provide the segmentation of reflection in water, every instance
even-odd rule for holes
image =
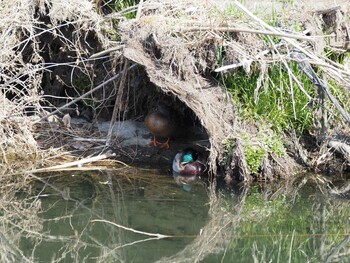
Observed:
[[[190,193],[182,190],[169,175],[163,175],[156,172],[132,169],[120,171],[92,172],[85,174],[60,174],[52,175],[35,184],[34,194],[42,202],[43,233],[41,237],[43,241],[34,247],[31,239],[22,238],[21,248],[30,254],[34,249],[35,262],[49,262],[53,259],[58,262],[153,262],[161,257],[170,256],[182,249],[195,238],[207,221],[208,213],[208,198],[206,187],[202,184],[193,185]],[[161,234],[171,236],[171,238],[161,239],[154,234]]]
[[[15,212],[6,210],[15,219],[11,222],[4,221],[7,227],[0,237],[3,262],[15,262],[26,257],[29,262],[209,262],[347,262],[350,255],[349,234],[348,236],[350,210],[347,193],[336,191],[334,186],[321,175],[302,175],[292,180],[242,188],[238,187],[224,190],[212,189],[208,191],[206,186],[198,182],[192,185],[190,192],[186,192],[168,175],[162,175],[156,171],[130,170],[96,172],[91,171],[87,174],[54,174],[44,178],[45,183],[41,182],[28,187],[26,193],[17,194],[17,200],[25,200],[24,204],[17,203],[18,211],[22,208],[32,212],[22,218],[14,216]],[[168,235],[173,237],[161,239],[154,234]],[[21,235],[20,244],[16,243],[16,233]],[[342,181],[336,189],[342,189]]]
[[[173,177],[176,183],[182,187],[184,191],[189,192],[191,192],[192,188],[192,185],[197,182],[201,179],[201,177],[196,175],[181,175],[178,173],[174,171],[173,172],[172,171]]]
[[[302,175],[287,181],[272,183],[263,186],[257,185],[240,189],[232,189],[223,194],[211,195],[210,218],[203,230],[201,236],[197,236],[190,244],[173,256],[160,260],[159,262],[304,262],[348,262],[350,255],[350,248],[348,231],[349,227],[349,214],[350,210],[349,203],[333,197],[328,194],[332,184],[319,175]]]

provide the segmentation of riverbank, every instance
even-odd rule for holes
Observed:
[[[31,3],[8,6],[2,11],[11,22],[3,20],[1,32],[18,32],[14,34],[2,34],[4,46],[2,61],[5,69],[1,76],[5,84],[1,94],[4,103],[1,111],[3,167],[6,172],[10,159],[33,161],[35,166],[46,166],[61,162],[64,152],[79,159],[92,154],[97,155],[111,148],[117,150],[118,158],[126,162],[170,161],[177,151],[192,144],[207,152],[210,172],[215,176],[220,169],[229,184],[234,181],[270,180],[292,176],[304,169],[315,171],[348,173],[348,156],[349,96],[347,88],[349,84],[347,27],[349,4],[345,1],[322,1],[314,6],[302,1],[278,2],[274,5],[266,2],[227,2],[207,1],[203,4],[188,0],[177,3],[170,1],[146,1],[127,8],[119,5],[109,6],[101,0],[96,6],[87,1],[76,1],[69,4],[53,0],[50,4]],[[145,116],[161,102],[168,105],[174,112],[178,121],[185,130],[189,129],[187,141],[173,140],[174,147],[167,151],[146,146],[151,134],[141,128]],[[136,124],[125,138],[122,129],[113,137],[114,129],[122,124]],[[80,127],[73,124],[71,119],[83,117],[92,123]],[[103,133],[95,124],[107,122]]]

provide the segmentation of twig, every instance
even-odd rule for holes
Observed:
[[[321,81],[320,84],[314,83],[316,85],[320,87],[321,87],[328,97],[338,110],[343,117],[350,123],[350,115],[344,110],[336,99],[329,91],[327,87]],[[311,58],[318,62],[322,66],[326,66],[327,64],[327,63],[322,60],[317,56],[311,53],[305,49],[300,45],[294,41],[291,40],[286,37],[283,37],[284,40],[290,44],[306,57]],[[261,26],[270,30],[275,33],[278,32],[275,28],[269,25],[249,11],[249,10],[236,0],[235,1],[235,5],[238,7],[250,17],[260,24]],[[332,74],[337,75],[340,79],[344,79],[343,78],[339,73],[347,74],[348,76],[349,73],[341,69],[334,66],[328,64],[331,73]]]
[[[125,45],[121,45],[123,44],[119,45],[115,47],[110,48],[94,54],[91,57],[90,55],[90,59],[95,59],[99,57],[101,57],[105,55],[113,52],[116,51],[123,49]]]
[[[103,87],[107,84],[113,81],[121,76],[124,72],[124,70],[112,77],[106,81],[102,83],[86,93],[68,103],[60,107],[54,111],[47,115],[34,122],[34,123],[38,123],[51,116],[70,106],[78,101],[79,101],[91,94],[99,89]],[[133,64],[125,70],[127,70],[127,71],[132,69],[138,65],[137,63]]]
[[[118,90],[115,101],[112,115],[109,129],[107,135],[107,140],[106,145],[108,146],[111,142],[112,135],[113,129],[114,126],[117,118],[117,114],[120,114],[121,110],[122,101],[123,93],[125,88],[125,84],[124,86],[126,80],[129,62],[127,59],[124,64],[124,70],[121,72],[123,73],[120,80]]]
[[[85,142],[93,142],[102,143],[106,142],[107,139],[101,138],[92,138],[76,137],[78,138],[73,138],[74,141]]]
[[[297,51],[293,51],[291,54],[291,58],[295,59],[297,62],[299,67],[304,73],[311,81],[312,83],[318,87],[327,95],[330,100],[340,113],[346,121],[350,124],[350,116],[344,109],[330,91],[327,85],[320,79],[318,77],[316,73],[311,66],[305,54],[301,52]]]
[[[217,72],[219,72],[235,68],[239,67],[243,65],[243,62],[239,63],[233,64],[223,66],[215,69],[214,71]],[[257,60],[270,52],[270,50],[265,50],[256,55],[253,59]]]
[[[141,1],[139,2],[137,11],[136,18],[135,18],[137,22],[140,18],[143,5],[144,0],[143,2],[143,0],[139,0]]]
[[[129,246],[131,246],[141,243],[150,241],[154,240],[158,240],[158,238],[156,237],[151,237],[153,238],[148,238],[141,240],[134,241],[126,244],[123,244],[114,248],[112,248],[114,249],[110,251],[107,255],[112,253],[115,250]]]
[[[145,232],[133,229],[133,228],[126,227],[115,223],[110,221],[104,220],[97,219],[89,221],[92,222],[99,222],[108,223],[113,225],[119,228],[136,233],[145,235],[150,236],[157,237],[159,239],[168,238],[174,236],[160,234],[158,233],[153,233]]]
[[[33,173],[58,172],[59,170],[60,172],[67,171],[96,171],[109,170],[107,171],[114,170],[118,170],[123,168],[116,168],[114,167],[112,168],[106,165],[101,164],[103,165],[98,166],[94,166],[78,167],[80,166],[72,167],[68,167],[64,168],[60,167],[56,168],[50,167],[37,169],[28,171],[28,172]],[[125,163],[121,161],[115,160],[107,160],[110,162],[120,164],[127,168],[136,168],[131,166],[130,166]],[[7,175],[20,175],[24,173],[22,172],[18,172],[9,174]],[[152,169],[139,168],[137,169],[144,170],[150,170]]]
[[[288,262],[290,263],[292,258],[293,245],[295,233],[295,229],[294,228],[293,233],[291,237],[290,246],[289,253]]]
[[[275,33],[279,33],[275,28],[269,25],[249,11],[246,7],[242,5],[239,1],[235,0],[234,2],[237,7],[239,8],[251,18],[257,22],[263,27]],[[287,37],[283,37],[284,40],[299,50],[310,58],[311,58],[318,62],[322,66],[327,66],[327,63],[326,63],[317,56],[311,53],[304,48],[296,42]],[[328,64],[328,66],[334,75],[339,75],[338,72],[348,75],[350,73]]]
[[[105,154],[101,155],[88,158],[85,158],[77,161],[65,163],[60,165],[53,166],[44,168],[36,169],[32,171],[29,172],[33,173],[42,172],[54,171],[58,171],[62,169],[62,170],[73,166],[79,166],[88,163],[99,161],[109,158],[110,157],[114,155],[112,154]]]
[[[230,32],[241,32],[246,33],[259,34],[277,36],[296,39],[306,40],[311,41],[315,41],[314,37],[305,36],[292,34],[285,33],[276,31],[274,32],[263,30],[258,30],[241,28],[223,27],[211,27],[207,26],[203,27],[199,26],[200,27],[191,27],[179,29],[176,31],[180,33],[195,31],[209,31]],[[323,37],[327,37],[325,36],[320,36]]]

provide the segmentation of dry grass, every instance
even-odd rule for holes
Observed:
[[[216,171],[217,160],[223,160],[226,154],[224,142],[228,140],[239,140],[242,134],[254,137],[254,130],[237,118],[236,108],[226,89],[211,81],[207,74],[214,70],[223,74],[229,70],[242,67],[248,74],[257,68],[261,70],[261,75],[256,85],[256,100],[264,91],[264,87],[269,80],[266,70],[279,62],[289,73],[290,85],[297,83],[298,87],[312,103],[319,100],[310,96],[304,88],[299,76],[294,75],[289,65],[289,61],[296,61],[302,67],[313,65],[319,68],[323,79],[327,80],[321,88],[336,109],[344,118],[344,125],[350,119],[343,107],[331,93],[337,88],[331,83],[337,83],[337,87],[346,87],[350,84],[349,71],[344,65],[331,61],[321,54],[325,49],[344,52],[346,48],[346,36],[338,31],[337,38],[334,32],[326,37],[318,26],[325,23],[323,15],[330,12],[326,27],[340,28],[345,26],[344,22],[347,18],[348,4],[342,3],[333,10],[327,9],[310,11],[303,9],[305,5],[281,4],[270,22],[275,24],[279,22],[280,26],[272,26],[252,13],[238,1],[229,2],[207,1],[199,2],[189,1],[146,1],[138,10],[137,19],[124,21],[120,25],[121,38],[125,41],[124,56],[138,64],[143,65],[152,83],[161,88],[164,93],[172,94],[194,111],[209,135],[211,144],[210,157],[212,171]],[[277,168],[266,172],[268,177],[287,174],[292,170],[298,169],[294,161],[287,156],[277,161],[269,159]],[[232,155],[236,158],[228,169],[240,169],[245,180],[249,180],[249,169],[235,165],[245,158],[237,146]],[[318,137],[325,137],[325,122],[316,127]],[[277,36],[281,38],[278,44],[273,38]],[[219,67],[220,55],[224,67]],[[293,101],[293,88],[291,88],[291,98]],[[266,17],[265,8],[261,14]],[[326,45],[327,40],[334,45]]]
[[[74,102],[89,99],[102,106],[107,101],[116,101],[112,120],[125,118],[127,103],[137,103],[130,96],[129,85],[131,73],[127,72],[134,66],[128,59],[144,67],[151,83],[161,89],[164,93],[173,95],[193,111],[209,134],[210,142],[210,163],[212,172],[216,171],[217,163],[226,158],[225,140],[240,140],[244,132],[254,137],[254,130],[238,118],[235,105],[226,89],[212,80],[210,76],[214,71],[224,75],[228,70],[243,68],[248,74],[257,68],[261,71],[256,90],[257,98],[268,80],[267,69],[277,63],[283,64],[290,75],[290,83],[295,82],[311,101],[316,100],[304,91],[302,84],[289,68],[288,62],[292,60],[317,66],[327,82],[325,88],[328,97],[346,120],[347,114],[336,100],[332,99],[333,82],[342,87],[348,87],[350,74],[347,67],[331,61],[320,54],[326,48],[341,52],[346,49],[346,36],[341,29],[346,25],[348,4],[342,2],[329,14],[324,10],[307,11],[302,3],[276,5],[276,13],[269,25],[258,17],[267,17],[266,8],[255,15],[239,2],[204,1],[200,3],[190,0],[176,1],[141,1],[140,5],[128,9],[124,12],[137,11],[136,18],[127,20],[122,17],[123,12],[102,16],[89,1],[66,2],[53,0],[49,2],[30,2],[16,1],[16,4],[5,4],[1,9],[1,68],[0,79],[4,86],[0,94],[3,101],[0,118],[2,126],[0,147],[5,164],[11,154],[25,160],[32,156],[39,159],[43,156],[39,152],[38,140],[33,134],[33,124],[39,120],[22,115],[24,111],[32,110],[43,120],[47,114],[42,105],[52,107],[53,102],[61,101],[60,95],[67,86],[79,95],[76,99],[66,95],[61,110]],[[227,169],[239,169],[244,179],[248,179],[249,169],[245,167],[243,152],[238,147],[229,154],[237,159],[229,162]],[[274,161],[270,158],[269,163],[281,168],[270,170],[280,174],[289,172],[288,167],[297,167],[291,159]],[[114,19],[120,20],[118,31],[123,45],[111,39]],[[335,29],[328,38],[331,45],[327,45],[319,25]],[[82,92],[74,82],[80,79],[88,82],[89,91]],[[303,55],[302,60],[292,54],[295,48]],[[254,3],[247,1],[250,10],[256,8]],[[44,129],[37,129],[36,134],[45,133]],[[282,40],[277,44],[273,37],[278,37]],[[270,26],[278,21],[280,26]],[[326,13],[329,17],[324,26]],[[42,94],[43,85],[47,94]],[[67,134],[76,132],[68,129]],[[52,125],[52,132],[58,125]],[[266,174],[269,178],[275,174]]]
[[[324,76],[345,87],[349,84],[349,70],[344,66],[330,61],[320,55],[320,50],[324,50],[324,42],[317,27],[318,17],[305,19],[305,25],[310,25],[311,37],[285,32],[278,28],[273,28],[245,10],[238,1],[234,1],[228,14],[228,6],[219,1],[147,1],[134,8],[138,13],[136,19],[123,21],[120,25],[120,37],[125,42],[123,46],[107,38],[108,24],[115,17],[120,18],[120,13],[103,18],[98,14],[90,1],[18,1],[2,3],[0,10],[0,21],[1,65],[0,80],[2,87],[0,93],[0,119],[1,181],[4,186],[0,188],[2,218],[0,254],[2,262],[34,261],[34,258],[25,258],[18,249],[21,236],[35,239],[39,243],[41,239],[49,240],[52,236],[40,234],[42,222],[38,216],[40,205],[38,199],[18,203],[14,191],[27,187],[28,178],[22,177],[17,181],[10,174],[31,170],[31,166],[54,165],[62,152],[58,149],[48,149],[64,138],[58,134],[58,130],[71,136],[81,131],[62,128],[62,124],[39,125],[34,132],[34,124],[48,115],[42,105],[51,105],[47,99],[57,97],[56,88],[69,85],[74,89],[73,80],[78,73],[87,78],[92,87],[103,88],[107,81],[114,82],[111,89],[119,92],[99,98],[107,100],[116,97],[114,116],[120,115],[123,99],[127,93],[125,82],[130,60],[144,67],[152,83],[157,86],[165,93],[172,94],[193,110],[210,136],[210,157],[212,170],[216,171],[216,165],[225,155],[224,141],[230,138],[240,139],[242,132],[252,133],[237,117],[235,106],[226,90],[207,76],[219,67],[217,59],[223,47],[227,52],[222,63],[230,68],[243,67],[248,73],[256,66],[264,73],[268,67],[277,62],[288,65],[292,48],[296,48],[306,55],[308,63],[319,66]],[[180,262],[200,261],[210,253],[214,253],[228,247],[230,239],[235,236],[235,227],[239,224],[246,194],[242,194],[240,204],[235,208],[236,216],[229,216],[223,212],[212,185],[210,220],[200,236],[186,248],[170,259]],[[246,167],[243,151],[239,145],[232,154],[238,161],[233,160],[227,169],[239,168],[245,178],[250,174]],[[106,66],[106,74],[99,79],[100,86],[96,85],[94,63]],[[101,48],[109,51],[90,58],[91,54],[100,51],[91,46],[89,40],[91,31]],[[44,58],[48,54],[52,55],[53,39],[62,51],[59,55],[64,55],[66,60],[60,60],[56,57]],[[281,167],[280,174],[285,173],[295,163],[291,160],[282,159],[275,165]],[[270,38],[263,43],[260,35],[282,37],[281,45],[276,45]],[[42,84],[50,85],[51,94],[42,94]],[[29,117],[23,113],[31,109],[40,117]],[[337,14],[339,28],[343,13],[341,8]],[[78,100],[91,95],[93,90],[80,95]],[[116,82],[117,69],[125,69]],[[56,75],[56,79],[46,79],[51,73]],[[63,67],[65,71],[58,74],[55,70]],[[197,255],[188,256],[193,250],[198,251]],[[69,252],[71,248],[69,243],[65,249]],[[300,16],[301,12],[296,11],[292,13]],[[257,83],[257,90],[264,85]],[[75,237],[70,235],[71,241],[75,241]],[[306,46],[315,48],[306,50]],[[298,78],[291,74],[291,79]],[[49,148],[44,151],[41,147]]]
[[[0,11],[0,41],[1,45],[0,66],[0,81],[1,85],[0,96],[0,193],[1,203],[0,207],[1,215],[0,262],[35,262],[34,255],[26,254],[21,250],[23,246],[23,240],[31,240],[35,250],[44,238],[50,239],[49,235],[42,234],[43,220],[40,216],[41,206],[40,198],[20,198],[17,194],[22,191],[30,192],[33,176],[29,173],[39,167],[56,165],[58,160],[68,162],[63,157],[66,153],[54,137],[58,127],[64,128],[62,124],[43,125],[42,129],[35,124],[46,112],[42,105],[50,105],[47,101],[48,95],[55,97],[55,93],[44,95],[42,85],[46,81],[49,74],[54,74],[55,70],[65,65],[70,69],[65,72],[89,72],[85,37],[90,30],[94,30],[96,35],[102,35],[99,22],[101,18],[95,11],[89,1],[66,2],[62,1],[32,1],[28,2],[19,0],[9,4],[2,1]],[[57,58],[49,61],[47,55],[52,46],[50,41],[62,44],[62,54],[70,53],[74,60],[54,62]],[[66,34],[69,27],[74,28],[74,38],[68,38]],[[45,18],[49,18],[50,23],[44,23]],[[75,76],[67,74],[68,79]]]
[[[61,157],[61,150],[54,149],[43,151],[40,147],[65,146],[65,136],[81,136],[84,131],[65,128],[59,123],[40,125],[34,132],[34,123],[48,115],[41,105],[49,96],[57,96],[54,92],[60,81],[67,84],[77,71],[83,72],[94,88],[102,89],[108,79],[113,83],[116,93],[110,93],[104,99],[116,98],[114,118],[123,117],[122,102],[128,92],[125,83],[130,62],[126,58],[144,67],[152,83],[157,86],[165,93],[172,94],[193,110],[210,136],[211,147],[210,151],[211,167],[215,172],[217,161],[225,157],[224,141],[231,137],[240,142],[242,132],[254,134],[254,130],[237,118],[235,106],[226,90],[208,77],[215,69],[219,72],[242,67],[249,73],[257,66],[262,72],[261,80],[269,79],[264,74],[267,68],[278,62],[287,66],[292,48],[296,48],[306,55],[308,62],[319,67],[326,78],[345,87],[349,84],[349,72],[346,67],[328,60],[319,53],[324,49],[324,42],[316,25],[320,17],[307,18],[304,24],[310,26],[311,37],[301,33],[293,34],[269,26],[248,12],[238,2],[234,1],[229,13],[221,1],[147,1],[132,10],[138,10],[137,19],[124,21],[120,25],[121,38],[125,43],[121,46],[104,36],[101,27],[112,20],[113,14],[103,20],[88,1],[67,2],[54,0],[47,6],[42,2],[15,1],[10,4],[3,3],[0,12],[1,73],[0,80],[3,85],[1,91],[0,117],[1,181],[3,186],[0,190],[2,216],[0,253],[2,262],[13,262],[20,261],[33,262],[34,258],[24,256],[19,248],[20,239],[24,236],[33,240],[38,244],[43,240],[63,241],[57,237],[41,233],[43,221],[39,218],[40,206],[39,198],[18,202],[14,191],[28,187],[27,183],[32,177],[22,177],[17,180],[11,174],[33,169],[40,165],[51,166]],[[221,197],[215,193],[215,185],[211,185],[210,200],[210,218],[202,233],[184,249],[172,257],[160,260],[160,262],[199,262],[210,254],[229,249],[230,243],[236,238],[236,231],[241,221],[247,193],[241,193],[239,205],[229,208],[235,213],[225,212]],[[55,38],[66,52],[71,57],[67,61],[51,62],[45,61],[42,50],[53,45],[41,46],[42,35]],[[41,94],[41,87],[50,71],[54,72],[55,66],[67,66],[68,77],[52,84],[52,94]],[[228,169],[239,168],[245,180],[249,173],[241,144],[238,143]],[[90,64],[115,61],[113,71],[110,66],[98,85],[94,85],[94,74]],[[86,243],[73,234],[67,237],[61,251],[74,254],[77,248],[84,247]],[[89,49],[88,34],[93,30],[103,49],[114,48],[91,58],[91,54],[98,50]],[[283,194],[294,195],[297,191],[292,182],[266,192],[269,198]],[[294,172],[293,159],[272,159],[267,166],[276,161],[275,167],[280,167],[279,174]],[[217,58],[224,47],[226,54],[222,62],[227,67],[218,69]],[[29,117],[24,114],[30,107],[41,117]],[[278,36],[284,40],[277,46],[271,38]],[[94,91],[85,91],[77,100],[90,96]],[[118,74],[116,68],[126,70],[117,77],[119,82],[112,79]],[[263,81],[257,84],[257,93],[263,89]],[[74,33],[67,38],[66,28],[71,28]],[[261,35],[269,36],[264,43],[261,39]],[[50,24],[41,20],[49,16]],[[53,190],[65,198],[63,191]],[[114,195],[114,189],[110,189],[111,200]],[[343,13],[339,9],[338,18],[342,18]],[[291,74],[289,78],[297,80],[297,76]],[[300,16],[301,12],[295,11],[291,13]]]
[[[34,124],[38,121],[38,117],[47,115],[44,105],[51,107],[51,103],[47,99],[54,99],[56,94],[54,90],[49,94],[44,94],[44,90],[47,91],[58,86],[68,85],[74,81],[74,76],[81,72],[87,76],[91,76],[90,67],[91,62],[88,58],[90,54],[87,37],[92,30],[102,46],[107,44],[106,38],[102,36],[101,23],[102,17],[97,14],[92,3],[88,1],[77,1],[73,2],[55,1],[44,2],[40,1],[27,2],[19,0],[9,4],[3,3],[0,12],[0,18],[1,22],[0,31],[1,52],[0,61],[1,66],[0,79],[2,86],[0,93],[0,119],[1,127],[0,134],[1,164],[2,168],[11,167],[14,159],[18,163],[15,168],[21,170],[29,168],[25,165],[31,162],[45,163],[45,159],[58,153],[49,149],[58,145],[46,145],[45,149],[40,149],[44,144],[38,145],[38,128],[34,129]],[[56,73],[63,67],[65,71],[66,79]],[[56,81],[47,82],[51,73]],[[68,28],[74,29],[74,32],[67,33]],[[65,61],[56,55],[66,56]],[[60,48],[54,52],[52,48]],[[46,83],[47,87],[41,87]]]

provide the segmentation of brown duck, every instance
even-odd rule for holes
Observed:
[[[162,104],[159,104],[156,109],[148,114],[145,119],[145,124],[147,128],[153,135],[153,139],[150,144],[154,146],[160,145],[160,147],[168,149],[169,147],[169,141],[175,130],[175,123],[170,110],[168,107]],[[157,137],[167,138],[166,142],[162,143],[157,141],[156,138]]]

